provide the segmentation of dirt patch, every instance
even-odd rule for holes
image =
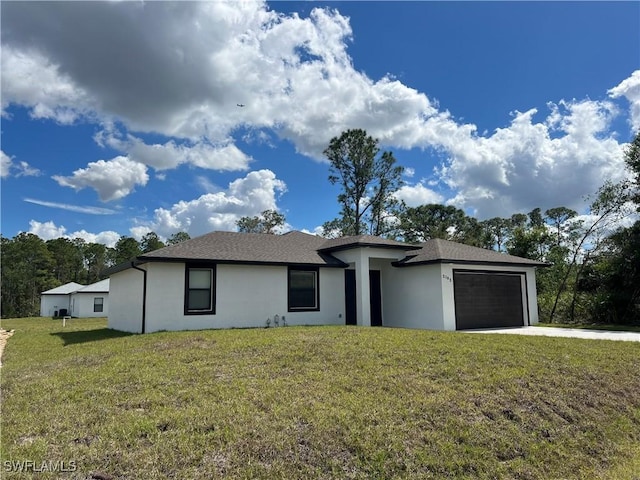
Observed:
[[[7,340],[14,334],[14,330],[8,331],[5,330],[0,328],[0,368],[2,365],[2,356]]]

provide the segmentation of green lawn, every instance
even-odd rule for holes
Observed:
[[[1,478],[86,478],[98,470],[118,479],[298,478],[569,479],[640,479],[640,349],[639,343],[505,335],[482,335],[380,328],[322,327],[204,331],[127,335],[106,329],[105,320],[74,320],[63,330],[60,322],[48,319],[3,320],[3,328],[17,330],[5,349],[2,369]],[[77,471],[31,474],[7,472],[8,462],[74,462]]]

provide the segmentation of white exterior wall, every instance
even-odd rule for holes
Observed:
[[[110,305],[108,319],[108,327],[113,329],[130,332],[141,333],[142,317],[143,287],[143,273],[134,269],[130,269],[114,274],[110,278],[110,290],[109,294]],[[145,268],[145,264],[140,268]]]
[[[390,266],[385,269],[382,274],[382,287],[385,298],[383,305],[384,319],[382,323],[386,326],[421,329],[431,329],[440,330],[444,329],[443,316],[442,289],[440,264],[401,268]]]
[[[67,309],[68,313],[70,310],[70,294],[65,294],[59,295],[53,294],[55,295],[41,295],[41,301],[40,316],[47,317],[53,317],[55,312],[60,310],[62,308]]]
[[[529,324],[532,325],[538,323],[538,315],[537,294],[535,278],[535,267],[524,267],[516,266],[512,267],[484,265],[442,264],[442,283],[444,314],[444,330],[456,330],[455,317],[454,286],[453,283],[453,270],[458,270],[519,273],[524,273],[524,278],[522,282],[523,314],[525,325]]]
[[[356,323],[360,326],[371,326],[370,297],[369,270],[380,270],[381,274],[382,320],[383,326],[388,324],[385,319],[391,316],[386,313],[385,303],[388,296],[386,288],[386,277],[391,277],[386,272],[393,268],[391,262],[404,258],[406,254],[403,250],[373,247],[361,247],[333,252],[333,256],[350,265],[355,270],[356,280]],[[344,305],[344,289],[340,296]]]
[[[184,315],[185,263],[153,263],[143,265],[148,271],[146,307],[146,332],[165,330],[189,330],[221,328],[265,327],[267,319],[278,315],[285,318],[287,325],[323,325],[344,323],[344,274],[341,268],[320,268],[319,275],[320,310],[307,312],[288,312],[288,286],[287,282],[288,268],[284,266],[230,265],[218,264],[216,270],[215,314],[199,315]],[[136,310],[142,303],[142,272],[131,269],[111,276],[111,311],[109,317],[109,328],[139,332],[141,323],[141,309]]]
[[[78,292],[71,295],[71,301],[72,309],[70,314],[75,317],[108,317],[109,293],[107,292]],[[94,312],[94,298],[97,297],[103,298],[103,312]]]

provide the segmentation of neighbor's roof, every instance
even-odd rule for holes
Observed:
[[[94,283],[79,289],[73,293],[109,293],[109,285],[110,281],[107,277],[107,279]]]
[[[421,245],[421,249],[413,252],[404,259],[394,263],[397,266],[405,266],[426,264],[433,263],[447,263],[487,264],[529,266],[546,266],[546,263],[506,254],[482,248],[475,247],[446,240],[440,239],[431,239]]]
[[[393,240],[390,240],[375,236],[369,235],[360,235],[356,236],[348,236],[327,240],[324,243],[319,249],[321,251],[329,252],[352,248],[355,247],[371,247],[386,248],[406,250],[412,250],[420,248],[419,246],[409,244]]]
[[[67,295],[76,291],[84,287],[85,286],[74,282],[68,283],[49,290],[45,291],[40,294],[44,295]]]
[[[145,254],[137,257],[140,262],[159,260],[204,260],[225,263],[255,263],[296,265],[312,265],[336,267],[345,267],[344,263],[333,257],[319,252],[320,246],[326,242],[324,238],[296,231],[292,231],[282,235],[229,232],[214,232]]]

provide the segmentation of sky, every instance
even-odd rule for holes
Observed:
[[[322,153],[332,138],[351,128],[364,128],[405,167],[404,186],[395,194],[410,206],[431,203],[451,204],[480,219],[564,206],[586,214],[588,199],[607,179],[617,181],[629,176],[624,164],[624,149],[640,128],[640,2],[118,2],[1,2],[1,234],[8,238],[27,231],[44,238],[76,237],[113,246],[120,236],[140,237],[152,230],[164,239],[181,230],[194,237],[214,230],[235,230],[237,219],[274,208],[286,216],[288,229],[317,232],[321,224],[338,216],[338,187],[328,183],[329,166]]]

